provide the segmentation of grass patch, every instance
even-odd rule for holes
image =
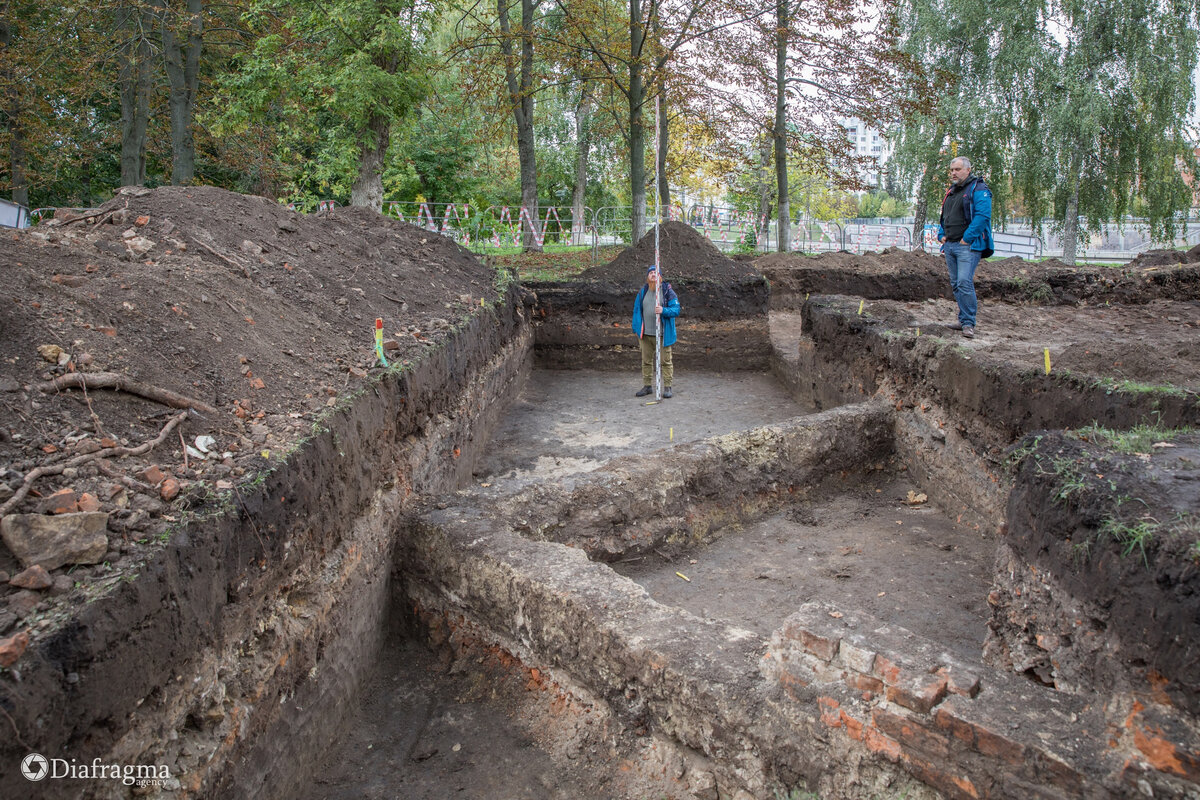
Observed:
[[[1120,380],[1110,377],[1096,379],[1095,385],[1105,390],[1107,394],[1117,393],[1139,395],[1151,395],[1175,397],[1187,397],[1187,391],[1179,387],[1169,384],[1151,384],[1126,379]]]
[[[1148,517],[1133,521],[1127,521],[1110,518],[1103,521],[1099,531],[1100,535],[1113,539],[1121,548],[1122,557],[1127,557],[1136,550],[1140,553],[1144,564],[1148,565],[1146,553],[1146,546],[1160,531],[1162,526],[1158,521]]]
[[[1120,431],[1106,428],[1093,424],[1074,431],[1071,435],[1078,439],[1103,445],[1121,453],[1130,454],[1151,452],[1155,443],[1168,441],[1180,435],[1195,433],[1197,429],[1191,428],[1167,429],[1154,425],[1140,424],[1128,430]]]
[[[588,246],[547,245],[542,253],[526,253],[517,248],[488,249],[487,253],[498,267],[505,271],[515,270],[522,281],[562,281],[574,279],[582,272],[595,264],[607,263],[617,256],[624,248],[619,246],[597,248],[594,263],[592,249]]]

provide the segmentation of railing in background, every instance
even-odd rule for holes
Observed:
[[[592,220],[596,217],[591,208],[584,207],[577,220],[572,208],[546,205],[540,207],[536,220],[525,207],[491,206],[476,216],[472,229],[474,237],[471,247],[476,250],[518,248],[522,246],[527,230],[533,229],[532,237],[537,246],[555,248],[588,247],[595,248],[597,236]]]
[[[1026,234],[1002,232],[993,232],[995,254],[1002,256],[1019,256],[1023,258],[1040,258],[1044,248],[1044,244],[1041,238],[1032,234]],[[931,253],[937,250],[930,250]]]
[[[522,207],[490,207],[478,214],[466,204],[387,201],[384,212],[450,238],[479,251],[521,247],[525,225],[535,229],[534,240],[541,246],[592,247],[594,261],[598,247],[632,244],[632,207],[612,206],[585,210],[577,221],[567,207],[541,206],[536,220]],[[812,252],[845,251],[858,253],[891,247],[910,249],[921,243],[927,252],[937,252],[936,226],[927,225],[920,243],[914,243],[909,223],[903,219],[828,221],[797,218],[790,223],[789,251]],[[778,250],[778,221],[761,219],[751,212],[713,205],[696,204],[685,208],[676,204],[662,210],[664,220],[687,222],[723,251],[768,252]],[[1080,252],[1080,259],[1128,260],[1140,252],[1157,247],[1192,247],[1200,243],[1200,220],[1185,220],[1183,233],[1168,245],[1150,240],[1144,220],[1128,219],[1106,225]],[[997,255],[1040,258],[1061,253],[1061,247],[1053,236],[1048,240],[1017,222],[994,234]],[[315,205],[320,213],[339,207],[335,201],[324,200]],[[33,221],[55,209],[38,209],[31,213]]]
[[[844,227],[843,248],[858,254],[868,251],[895,247],[912,250],[912,237],[907,227],[894,224],[849,224]]]

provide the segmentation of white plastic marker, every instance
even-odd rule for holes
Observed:
[[[1044,359],[1045,373],[1048,375],[1051,371],[1051,362],[1049,350],[1048,348],[1044,348]]]
[[[383,345],[383,323],[382,318],[377,318],[375,322],[375,340],[377,356],[382,364],[386,369],[389,365],[384,356]]]

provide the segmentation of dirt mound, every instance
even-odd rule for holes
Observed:
[[[4,512],[41,512],[48,496],[61,488],[92,496],[87,503],[109,514],[110,541],[124,542],[106,558],[113,565],[135,558],[139,541],[149,541],[180,510],[269,466],[311,430],[320,412],[380,367],[374,351],[374,319],[383,317],[389,362],[415,358],[447,333],[453,322],[497,297],[491,270],[451,241],[363,208],[338,209],[316,217],[299,214],[269,200],[203,187],[126,190],[87,217],[67,215],[36,228],[0,236],[0,266],[7,277],[0,298],[0,502],[7,501],[36,466],[65,470],[33,481],[33,492]],[[122,390],[46,391],[39,387],[82,373],[114,373],[159,391],[185,396],[212,410],[189,416],[169,437],[141,456],[90,460],[63,468],[69,460],[114,447],[136,447],[155,438],[176,410]],[[21,569],[6,547],[0,547],[0,572]],[[0,598],[0,636],[15,621]],[[213,437],[205,452],[183,450],[201,435]],[[73,571],[76,581],[101,566]]]
[[[668,281],[695,280],[728,283],[762,276],[752,263],[740,263],[729,258],[716,248],[709,239],[684,222],[669,221],[660,225],[659,248],[664,279]],[[644,281],[647,269],[654,264],[655,234],[653,228],[634,246],[627,248],[609,263],[592,267],[580,274],[580,279],[638,285]]]
[[[918,251],[910,252],[893,247],[882,251],[858,254],[842,251],[811,255],[800,253],[774,253],[760,257],[755,263],[761,270],[778,269],[827,270],[851,270],[857,273],[872,275],[905,272],[944,272],[944,262],[941,258]]]
[[[1130,268],[1141,268],[1187,264],[1200,263],[1200,245],[1197,245],[1186,251],[1171,249],[1161,249],[1148,251],[1138,256],[1129,263]]]

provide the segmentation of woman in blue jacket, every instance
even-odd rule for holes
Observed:
[[[643,387],[634,395],[641,398],[653,393],[654,365],[656,342],[656,332],[655,315],[661,315],[662,324],[661,372],[663,383],[663,399],[672,397],[673,369],[671,347],[676,341],[676,320],[681,310],[679,299],[669,282],[662,285],[662,306],[656,305],[656,283],[661,274],[652,265],[647,271],[645,284],[641,287],[634,304],[632,320],[632,330],[639,338],[642,366]]]

